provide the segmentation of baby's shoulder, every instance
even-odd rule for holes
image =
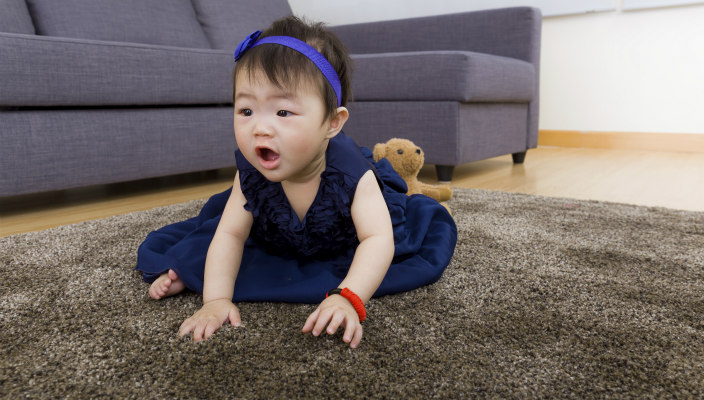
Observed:
[[[328,169],[337,172],[344,174],[355,180],[359,180],[367,171],[374,168],[369,158],[364,154],[363,149],[358,146],[355,141],[341,132],[329,142],[326,158]]]

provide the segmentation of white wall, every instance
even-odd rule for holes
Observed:
[[[590,131],[681,133],[704,134],[704,5],[660,8],[637,11],[621,11],[620,0],[615,11],[544,18],[542,44],[540,129]],[[471,2],[459,0],[382,0],[349,0],[345,1],[311,0],[288,0],[294,13],[335,25],[349,23],[449,13],[476,9]]]
[[[596,131],[676,133],[704,133],[704,6],[664,8],[633,12],[614,12],[544,19],[543,27],[541,66],[541,102],[540,129]]]
[[[551,16],[587,12],[610,10],[616,10],[620,0],[471,0],[351,0],[343,1],[313,0],[287,0],[295,13],[308,16],[316,20],[323,21],[331,25],[335,25],[375,21],[444,14],[476,10],[527,5],[540,8],[544,16]],[[633,1],[691,1],[689,0],[629,0]]]

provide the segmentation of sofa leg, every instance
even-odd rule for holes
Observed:
[[[512,155],[514,165],[515,164],[521,164],[524,162],[527,151],[528,150],[520,152],[514,153]]]
[[[453,174],[454,166],[450,165],[437,165],[435,166],[436,170],[436,174],[439,182],[451,182]]]

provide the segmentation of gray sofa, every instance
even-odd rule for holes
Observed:
[[[244,36],[291,12],[286,0],[256,2],[233,0],[0,0],[0,197],[222,168],[234,165],[235,142],[232,127],[231,80],[232,51]],[[536,8],[507,9],[333,27],[352,52],[355,68],[350,121],[344,130],[361,144],[369,147],[393,137],[407,137],[424,148],[427,162],[436,165],[442,178],[449,179],[454,165],[510,153],[520,163],[526,150],[537,145],[539,53],[541,17]]]

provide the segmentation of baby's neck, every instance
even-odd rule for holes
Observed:
[[[305,167],[298,171],[293,175],[286,179],[287,182],[293,185],[305,184],[311,181],[318,180],[323,172],[325,171],[327,163],[326,158],[327,143],[325,143],[315,156]]]
[[[320,175],[316,178],[305,182],[298,182],[282,181],[281,184],[289,203],[298,217],[299,221],[303,222],[306,214],[317,196],[321,180]]]
[[[308,210],[314,201],[320,186],[321,176],[326,168],[326,152],[322,151],[317,158],[313,160],[307,167],[295,176],[281,182],[281,185],[290,204],[296,213],[302,223]]]

